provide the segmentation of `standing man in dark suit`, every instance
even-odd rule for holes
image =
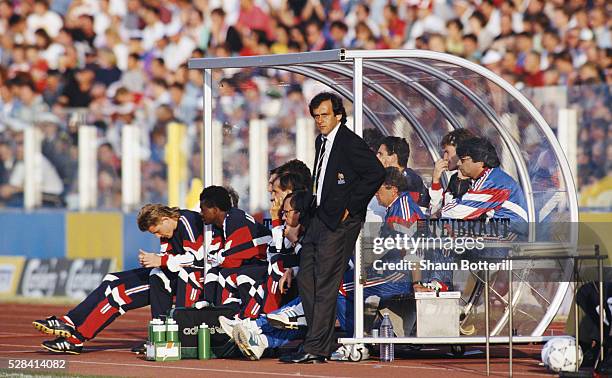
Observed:
[[[298,279],[299,289],[308,326],[308,330],[302,347],[297,353],[282,357],[280,361],[298,363],[311,363],[322,362],[331,355],[336,314],[336,298],[342,278],[351,256],[365,216],[368,203],[383,182],[385,174],[384,168],[364,141],[346,127],[346,113],[341,99],[333,93],[324,92],[314,96],[309,105],[310,112],[320,133],[316,141],[316,155],[313,180],[313,219],[303,238]]]

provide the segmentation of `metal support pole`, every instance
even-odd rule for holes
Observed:
[[[249,207],[252,213],[265,209],[268,205],[268,194],[266,190],[267,186],[268,169],[268,125],[266,120],[256,119],[252,119],[249,123],[249,180],[250,184]]]
[[[354,107],[353,118],[354,116],[353,130],[357,135],[361,136],[363,132],[363,58],[355,58],[353,68],[354,72],[353,83]]]
[[[600,249],[598,243],[595,246],[595,254],[597,258],[598,273],[599,291],[599,320],[600,346],[599,361],[603,363],[604,355],[604,327],[603,320],[605,315],[604,300],[604,296],[603,289],[604,291],[603,278],[603,263],[602,259],[600,255]]]
[[[486,341],[485,339],[486,347],[485,345],[486,355],[486,372],[487,376],[490,376],[490,330],[489,307],[489,274],[488,270],[485,270],[485,330],[485,335]]]
[[[574,321],[575,329],[575,346],[576,362],[579,361],[579,321],[579,309],[578,304],[576,299],[578,282],[578,272],[577,268],[576,259],[573,259],[574,267],[573,265],[574,281],[573,292],[575,317]]]
[[[508,314],[509,341],[509,377],[513,376],[513,331],[513,288],[512,265],[510,262],[510,268],[508,271],[508,283],[509,287],[508,296],[508,307],[509,305]]]
[[[363,309],[364,305],[363,290],[363,285],[361,281],[362,258],[361,243],[361,233],[357,240],[355,248],[354,283],[355,288],[354,301],[354,337],[363,337],[364,329],[364,323]],[[354,105],[354,116],[353,129],[356,134],[361,136],[363,131],[363,58],[355,58],[353,67],[354,71],[353,85]]]
[[[201,135],[201,145],[203,149],[201,153],[201,173],[204,188],[213,184],[213,166],[212,159],[213,155],[212,126],[212,69],[203,69],[204,80],[203,91],[204,112],[203,117],[203,129]],[[212,226],[208,225],[204,227],[204,250],[205,254],[204,265],[204,276],[205,278],[209,268],[208,257],[209,248],[212,242]],[[222,159],[222,155],[216,158]]]
[[[203,95],[204,107],[204,129],[202,135],[202,143],[203,149],[202,153],[203,157],[202,172],[204,187],[213,185],[213,168],[212,159],[213,155],[212,126],[212,69],[203,69],[204,81]]]

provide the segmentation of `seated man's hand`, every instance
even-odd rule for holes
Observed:
[[[423,284],[418,283],[414,283],[413,286],[414,292],[430,292],[434,291],[434,289],[421,285]]]
[[[215,251],[217,252],[210,253],[208,256],[208,261],[211,265],[212,267],[216,267],[221,265],[223,262],[225,258],[222,256],[221,251]]]
[[[149,268],[156,268],[161,266],[161,256],[158,255],[154,253],[149,253],[142,250],[141,249],[138,257],[140,263],[142,267]]]
[[[277,197],[277,198],[273,200],[271,205],[270,212],[270,213],[272,220],[276,220],[280,219],[280,215],[279,212],[281,208],[282,204],[282,199]]]
[[[284,237],[285,237],[292,243],[296,243],[299,239],[300,226],[294,227],[287,225],[285,225],[284,232]]]
[[[284,294],[288,292],[288,290],[291,286],[293,274],[292,269],[286,269],[283,275],[279,281],[279,285],[281,294]],[[285,287],[285,282],[287,285],[286,289]]]
[[[448,171],[448,161],[443,159],[439,159],[439,160],[435,162],[434,169],[432,175],[432,182],[437,184],[440,183],[440,180],[443,172]]]

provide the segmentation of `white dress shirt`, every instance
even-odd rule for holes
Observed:
[[[340,126],[339,122],[334,129],[324,138],[326,138],[325,151],[322,157],[320,155],[315,168],[317,170],[319,163],[319,159],[323,159],[320,172],[317,178],[317,191],[316,195],[317,199],[317,206],[321,205],[320,204],[326,169],[331,151],[333,147],[334,140]]]

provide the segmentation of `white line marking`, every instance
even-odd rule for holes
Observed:
[[[451,372],[452,371],[462,372],[474,374],[485,374],[485,366],[482,367],[483,370],[463,368],[459,367],[448,368],[428,366],[424,366],[404,365],[400,366],[396,365],[384,365],[384,367],[397,368],[421,369],[426,370],[442,370]],[[517,372],[516,369],[512,373],[516,375],[537,376],[543,376],[550,377],[550,374],[541,374],[529,372]],[[507,374],[507,370],[500,371],[491,370],[491,374]],[[521,361],[518,359],[512,359],[516,362]],[[530,361],[534,361],[536,360],[526,359],[524,360]]]
[[[245,370],[218,369],[204,368],[169,366],[160,366],[157,364],[153,365],[139,364],[128,364],[114,363],[100,362],[78,361],[72,361],[71,359],[70,363],[102,365],[136,367],[140,367],[158,369],[162,368],[179,370],[202,371],[229,373],[256,374],[270,376],[287,376],[296,377],[294,376],[307,377],[320,378],[339,377],[350,378],[349,376],[313,375],[294,373],[287,373],[265,372],[249,370],[245,371]]]

